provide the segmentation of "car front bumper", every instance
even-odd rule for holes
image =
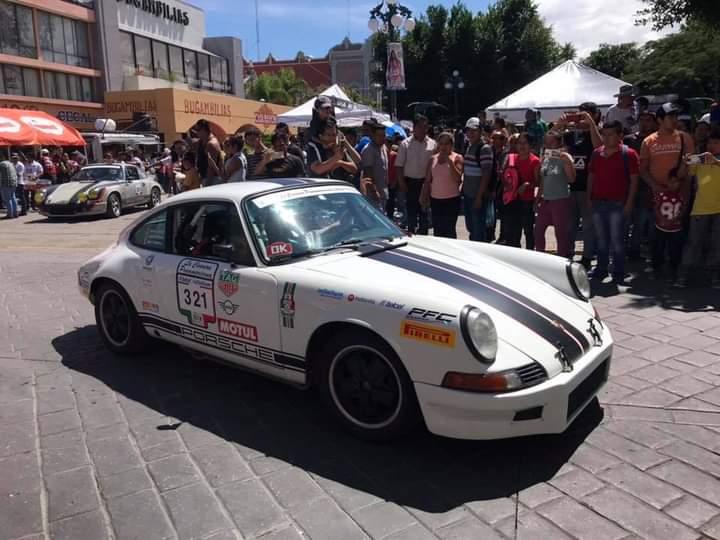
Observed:
[[[39,213],[47,217],[65,217],[88,216],[105,214],[106,210],[106,201],[99,201],[92,204],[83,204],[41,205],[38,209]]]
[[[423,383],[415,383],[415,390],[428,430],[435,434],[452,438],[482,440],[564,432],[591,401],[607,380],[610,366],[612,351],[612,340],[609,330],[604,326],[602,345],[594,347],[574,363],[572,371],[561,373],[541,384],[514,392],[489,394],[461,391]]]

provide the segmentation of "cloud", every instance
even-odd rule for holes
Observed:
[[[575,0],[571,2],[564,0],[538,0],[540,14],[544,17],[545,21],[553,26],[555,38],[561,43],[570,42],[576,46],[579,58],[585,57],[601,43],[618,44],[628,42],[636,42],[641,43],[661,37],[671,31],[655,32],[648,27],[635,25],[636,12],[643,7],[643,2],[639,0]]]

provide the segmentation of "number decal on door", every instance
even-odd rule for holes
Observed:
[[[183,259],[178,266],[177,275],[177,295],[178,309],[187,319],[190,324],[206,328],[217,320],[216,319],[213,282],[218,268],[217,263],[191,259]]]

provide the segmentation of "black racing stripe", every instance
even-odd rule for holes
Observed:
[[[589,341],[581,330],[580,330],[571,323],[545,307],[517,292],[503,285],[468,271],[462,268],[452,265],[408,251],[400,249],[399,251],[406,255],[419,259],[430,264],[434,264],[445,268],[454,272],[460,273],[467,277],[484,283],[514,298],[516,298],[534,310],[553,320],[557,320],[562,325],[564,330],[569,333],[582,344],[584,351],[588,351],[591,347]]]
[[[475,280],[436,266],[427,263],[409,256],[387,251],[373,255],[370,258],[434,279],[453,287],[477,299],[510,316],[536,334],[556,347],[563,347],[566,355],[573,362],[583,354],[582,348],[565,332],[531,309]]]
[[[295,371],[305,372],[306,368],[306,364],[303,358],[278,351],[249,342],[230,338],[226,336],[217,336],[232,342],[264,350],[272,354],[274,362],[270,362],[256,357],[246,355],[207,343],[201,343],[204,345],[221,351],[230,353],[250,360],[269,365],[280,365],[284,366],[288,369]],[[210,334],[216,337],[216,334],[200,328],[195,328],[185,325],[181,325],[165,319],[145,314],[139,316],[141,322],[145,325],[155,327],[161,330],[167,331],[181,338],[194,343],[199,343],[198,341],[190,339],[182,335],[181,328],[184,327],[194,331]]]

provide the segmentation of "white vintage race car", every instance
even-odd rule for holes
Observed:
[[[144,215],[122,233],[117,244],[85,263],[78,272],[79,287],[94,305],[99,332],[110,350],[121,354],[142,351],[149,338],[167,340],[197,352],[304,387],[317,387],[337,419],[359,435],[377,439],[394,437],[422,418],[430,432],[455,438],[488,439],[563,432],[593,398],[607,379],[613,338],[589,302],[589,283],[582,267],[555,256],[488,244],[420,236],[408,238],[349,185],[326,180],[276,179],[210,187],[177,196]]]

